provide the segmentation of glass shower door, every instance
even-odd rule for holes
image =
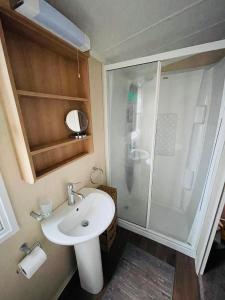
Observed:
[[[157,63],[150,63],[148,64],[135,66],[109,71],[107,75],[108,85],[108,94],[109,104],[108,111],[109,131],[110,169],[111,185],[116,187],[118,192],[118,216],[122,219],[136,224],[145,227],[147,218],[151,162],[153,157],[154,129],[156,110]]]
[[[224,59],[214,65],[206,66],[199,68],[189,68],[178,70],[171,70],[161,74],[160,88],[157,120],[152,181],[151,201],[150,214],[148,228],[156,232],[185,243],[192,244],[192,236],[194,220],[204,195],[204,190],[210,165],[217,134],[223,89],[224,88],[225,68],[225,61]]]

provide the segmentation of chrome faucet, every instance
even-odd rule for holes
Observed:
[[[74,205],[76,201],[76,196],[80,198],[82,200],[84,199],[84,195],[80,193],[75,191],[74,189],[74,185],[73,183],[69,183],[67,186],[68,198],[68,205]]]

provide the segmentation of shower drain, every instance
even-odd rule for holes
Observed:
[[[82,220],[81,224],[83,227],[87,227],[89,225],[89,221],[87,220]]]

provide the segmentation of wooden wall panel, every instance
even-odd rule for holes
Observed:
[[[77,65],[74,61],[62,56],[60,56],[56,53],[29,40],[13,32],[6,31],[6,41],[15,79],[17,89],[39,92],[48,93],[71,96],[78,96],[82,97],[84,95],[79,95],[77,71]]]
[[[33,158],[34,162],[34,166],[38,177],[40,176],[46,172],[51,172],[55,167],[56,166],[61,166],[65,163],[69,162],[80,156],[84,155],[89,153],[88,146],[89,141],[88,140],[84,140],[77,144],[73,144],[42,153],[38,155]]]
[[[86,105],[78,101],[72,101],[50,100],[34,98],[24,97],[20,97],[20,103],[28,138],[29,143],[31,148],[33,147],[55,142],[59,140],[67,138],[71,135],[71,131],[67,127],[65,123],[65,118],[68,112],[75,109],[78,109],[86,112]]]

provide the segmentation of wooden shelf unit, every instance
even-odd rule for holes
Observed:
[[[32,156],[45,152],[61,147],[66,146],[70,144],[79,143],[84,142],[82,141],[87,140],[92,138],[91,136],[87,136],[80,139],[70,138],[69,138],[55,142],[51,143],[46,145],[38,146],[35,147],[30,150]]]
[[[64,160],[61,162],[56,164],[52,167],[47,168],[40,171],[38,171],[36,175],[37,179],[39,179],[43,177],[57,169],[61,168],[61,167],[66,165],[74,161],[75,160],[82,158],[88,155],[90,153],[86,153],[84,152],[77,155],[76,155],[70,158],[71,159]]]
[[[34,98],[45,98],[55,100],[66,100],[75,101],[79,101],[84,102],[89,100],[86,98],[66,96],[64,95],[58,95],[43,93],[34,92],[21,90],[17,90],[17,92],[18,96],[22,96]]]
[[[17,13],[12,11],[0,9],[0,38],[1,42],[0,49],[0,78],[3,85],[3,98],[22,176],[26,182],[31,183],[62,166],[87,155],[93,151],[91,107],[89,94],[88,53],[83,53],[63,40]],[[65,124],[66,113],[74,109],[79,109],[86,113],[89,123],[86,137],[78,140],[70,138],[71,132]]]

